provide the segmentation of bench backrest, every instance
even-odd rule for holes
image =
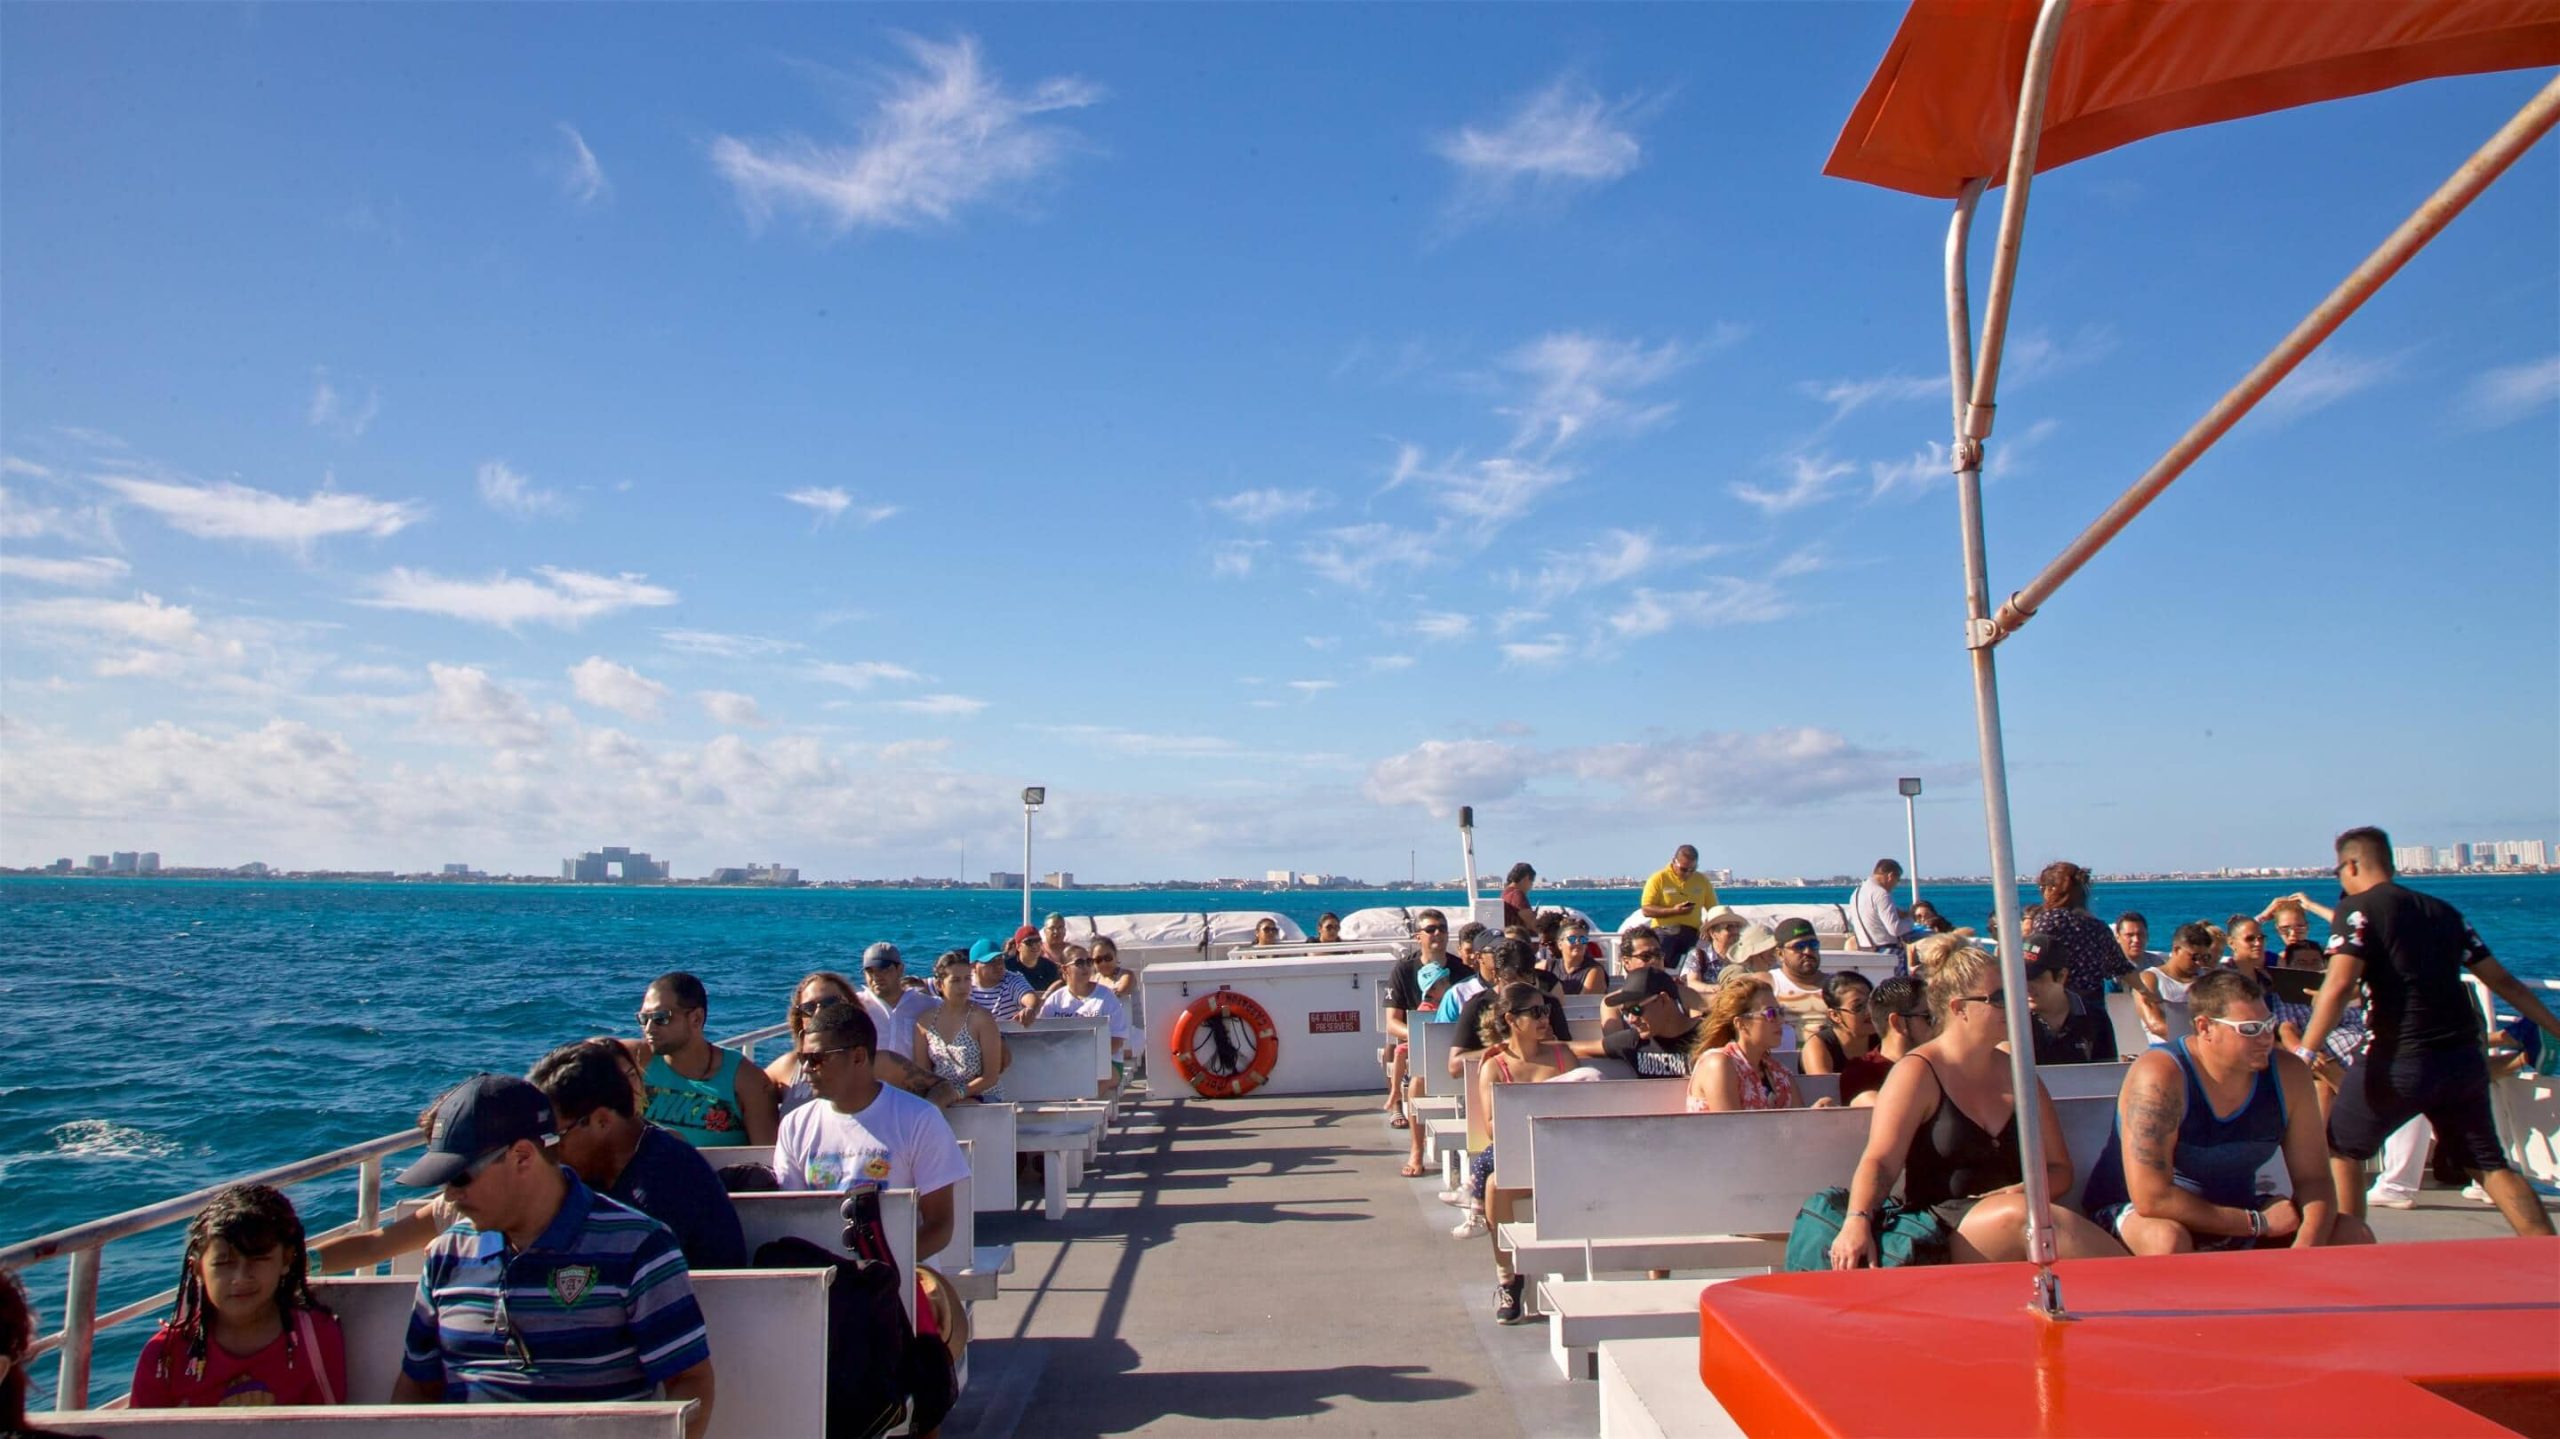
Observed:
[[[1560,1000],[1567,1020],[1577,1027],[1577,1036],[1582,1038],[1579,1027],[1586,1024],[1597,1026],[1604,1017],[1604,994],[1566,994]]]
[[[1007,1101],[1018,1103],[1088,1102],[1100,1098],[1102,1083],[1094,1054],[1102,1052],[1101,1071],[1107,1074],[1107,1031],[1065,1023],[1053,1028],[1045,1021],[1030,1030],[1007,1030],[1002,1037],[1010,1058],[999,1085]]]
[[[1505,1189],[1534,1189],[1537,1154],[1530,1127],[1531,1119],[1604,1115],[1658,1115],[1683,1113],[1687,1081],[1681,1077],[1594,1082],[1499,1084],[1492,1087],[1492,1136],[1496,1149],[1498,1175]]]
[[[750,1258],[761,1245],[789,1235],[804,1238],[831,1254],[851,1256],[842,1246],[844,1196],[836,1191],[733,1195]],[[917,1231],[916,1192],[902,1189],[881,1192],[882,1225],[901,1277],[900,1298],[913,1320]]]
[[[2138,1004],[2134,996],[2128,993],[2110,993],[2104,996],[2118,1051],[2122,1054],[2138,1055],[2150,1044],[2149,1032],[2142,1026]]]
[[[1409,1025],[1412,1042],[1408,1073],[1419,1080],[1421,1091],[1425,1096],[1439,1097],[1452,1094],[1454,1083],[1447,1073],[1447,1062],[1454,1045],[1456,1026],[1454,1021],[1423,1020]]]
[[[2040,1082],[2057,1102],[2071,1098],[2103,1097],[2112,1100],[2120,1093],[2125,1075],[2130,1066],[2128,1060],[2086,1064],[2040,1066],[2037,1071]]]
[[[1016,1204],[1016,1126],[1019,1114],[1016,1105],[963,1102],[942,1111],[955,1135],[971,1153],[971,1205],[977,1213],[1009,1213]]]
[[[1043,1034],[1077,1031],[1088,1032],[1094,1048],[1096,1072],[1094,1077],[1097,1086],[1112,1079],[1109,1021],[1104,1016],[1068,1015],[1046,1015],[1028,1027],[1006,1027],[1004,1034],[1008,1044],[1023,1033],[1034,1032]]]
[[[54,1431],[128,1439],[259,1439],[271,1433],[286,1433],[294,1439],[683,1439],[685,1415],[695,1407],[690,1401],[557,1405],[426,1405],[81,1411],[29,1416],[37,1425],[26,1432],[40,1436]],[[716,1401],[713,1432],[720,1432]]]

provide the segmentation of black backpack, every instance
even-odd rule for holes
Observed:
[[[917,1335],[901,1303],[898,1272],[874,1226],[867,1234],[859,1221],[849,1222],[844,1242],[856,1257],[830,1251],[804,1238],[789,1236],[760,1245],[752,1262],[759,1268],[832,1268],[836,1274],[828,1290],[828,1358],[825,1439],[876,1439],[905,1418],[912,1433],[928,1433],[946,1416],[956,1400],[956,1381],[949,1352],[938,1340]]]

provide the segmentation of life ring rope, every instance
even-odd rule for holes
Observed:
[[[1251,1093],[1268,1081],[1279,1054],[1279,1036],[1268,1012],[1256,1002],[1232,990],[1221,989],[1197,998],[1174,1019],[1168,1037],[1174,1071],[1204,1098],[1237,1097]],[[1239,1057],[1239,1038],[1251,1040],[1250,1057]]]

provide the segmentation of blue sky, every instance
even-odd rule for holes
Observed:
[[[1820,177],[1820,164],[1899,12],[1849,5],[1669,8],[11,7],[0,13],[1,862],[155,847],[171,862],[550,870],[562,853],[620,841],[674,857],[679,873],[772,858],[830,878],[1012,867],[1022,783],[1050,786],[1039,862],[1100,880],[1310,869],[1379,878],[1449,869],[1448,810],[1474,802],[1489,864],[1529,856],[1550,874],[1643,872],[1683,839],[1745,873],[1833,872],[1901,848],[1896,774],[1924,774],[1924,869],[1983,868],[1938,310],[1940,204]],[[2021,853],[2117,868],[2315,862],[2336,827],[2377,820],[2411,843],[2560,833],[2560,160],[2546,141],[2001,653]],[[2525,73],[2462,79],[2170,137],[2054,171],[2037,187],[1989,493],[1994,589],[2022,583],[2538,85]]]

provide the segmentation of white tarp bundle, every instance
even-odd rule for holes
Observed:
[[[1110,937],[1121,950],[1175,949],[1196,952],[1251,943],[1255,926],[1266,917],[1278,923],[1282,941],[1299,941],[1307,937],[1295,922],[1284,915],[1266,911],[1224,911],[1216,912],[1161,912],[1096,916],[1068,916],[1065,921],[1070,943],[1086,944],[1097,933]]]
[[[1434,906],[1397,907],[1390,906],[1359,909],[1343,916],[1341,922],[1341,934],[1346,941],[1389,940],[1409,940],[1418,909]]]

